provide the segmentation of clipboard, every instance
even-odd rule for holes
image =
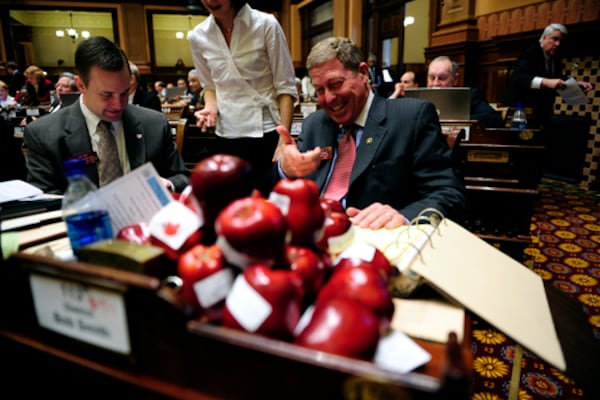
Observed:
[[[547,283],[537,274],[448,218],[430,219],[428,224],[403,226],[395,229],[372,231],[357,229],[356,240],[365,240],[382,250],[400,270],[402,274],[419,277],[451,301],[458,303],[477,315],[557,369],[567,373],[588,391],[600,393],[596,380],[600,373],[600,342],[594,337],[592,329],[580,304]]]

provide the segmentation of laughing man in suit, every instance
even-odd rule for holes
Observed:
[[[72,106],[34,121],[25,128],[24,139],[28,149],[27,157],[28,181],[48,193],[64,193],[67,183],[62,163],[68,158],[83,157],[89,162],[88,175],[94,183],[99,184],[97,164],[102,161],[102,154],[98,154],[98,122],[103,121],[111,122],[114,133],[121,170],[123,175],[149,161],[153,164],[161,178],[162,184],[170,190],[180,191],[188,184],[189,173],[175,147],[166,117],[160,112],[128,104],[131,74],[126,54],[114,43],[105,37],[94,37],[80,43],[74,56],[77,70],[76,83],[81,94],[78,102]]]
[[[326,191],[333,167],[338,157],[337,149],[341,126],[355,125],[357,151],[347,192],[341,199],[354,224],[373,229],[398,227],[416,217],[424,208],[435,207],[448,218],[460,219],[465,206],[464,185],[454,172],[450,149],[442,133],[435,108],[431,103],[412,98],[384,99],[370,90],[368,66],[355,43],[347,38],[328,38],[314,46],[307,59],[307,66],[321,107],[304,121],[297,143],[289,139],[283,149],[277,165],[279,175],[291,178],[306,177],[315,181],[323,194]],[[278,126],[278,132],[285,137],[284,128]]]

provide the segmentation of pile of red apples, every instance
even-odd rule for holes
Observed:
[[[317,350],[360,359],[372,359],[380,338],[388,332],[394,308],[390,289],[395,269],[381,251],[368,244],[354,241],[353,226],[339,202],[320,198],[316,184],[308,179],[279,180],[267,199],[254,189],[252,170],[247,162],[235,156],[217,154],[200,161],[193,169],[189,188],[177,200],[178,206],[184,205],[188,216],[184,212],[177,220],[162,224],[165,234],[176,234],[179,224],[198,218],[198,229],[177,240],[178,248],[167,246],[160,236],[146,230],[142,239],[131,233],[131,226],[117,234],[120,238],[162,246],[176,265],[177,273],[183,282],[179,292],[194,317],[203,321],[283,340]]]

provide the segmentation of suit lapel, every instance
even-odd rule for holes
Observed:
[[[129,110],[132,106],[128,106],[123,115],[123,126],[127,152],[131,169],[132,170],[144,164],[146,159],[145,144],[145,133],[139,119],[134,116]]]
[[[368,168],[378,149],[386,133],[386,129],[382,125],[385,118],[385,107],[382,103],[386,101],[377,95],[374,99],[368,114],[365,126],[364,125],[361,141],[358,147],[354,166],[351,173],[350,184]]]

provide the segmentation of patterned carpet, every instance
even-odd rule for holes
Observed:
[[[573,184],[544,178],[540,186],[540,196],[536,204],[531,226],[532,245],[525,250],[524,264],[531,268],[543,278],[581,303],[596,338],[600,341],[600,195],[585,190]],[[493,400],[508,399],[514,360],[521,350],[520,346],[492,327],[480,321],[476,321],[473,327],[472,341],[473,351],[473,385],[472,400]],[[592,399],[573,380],[527,351],[523,349],[518,394],[518,400],[557,399]]]

